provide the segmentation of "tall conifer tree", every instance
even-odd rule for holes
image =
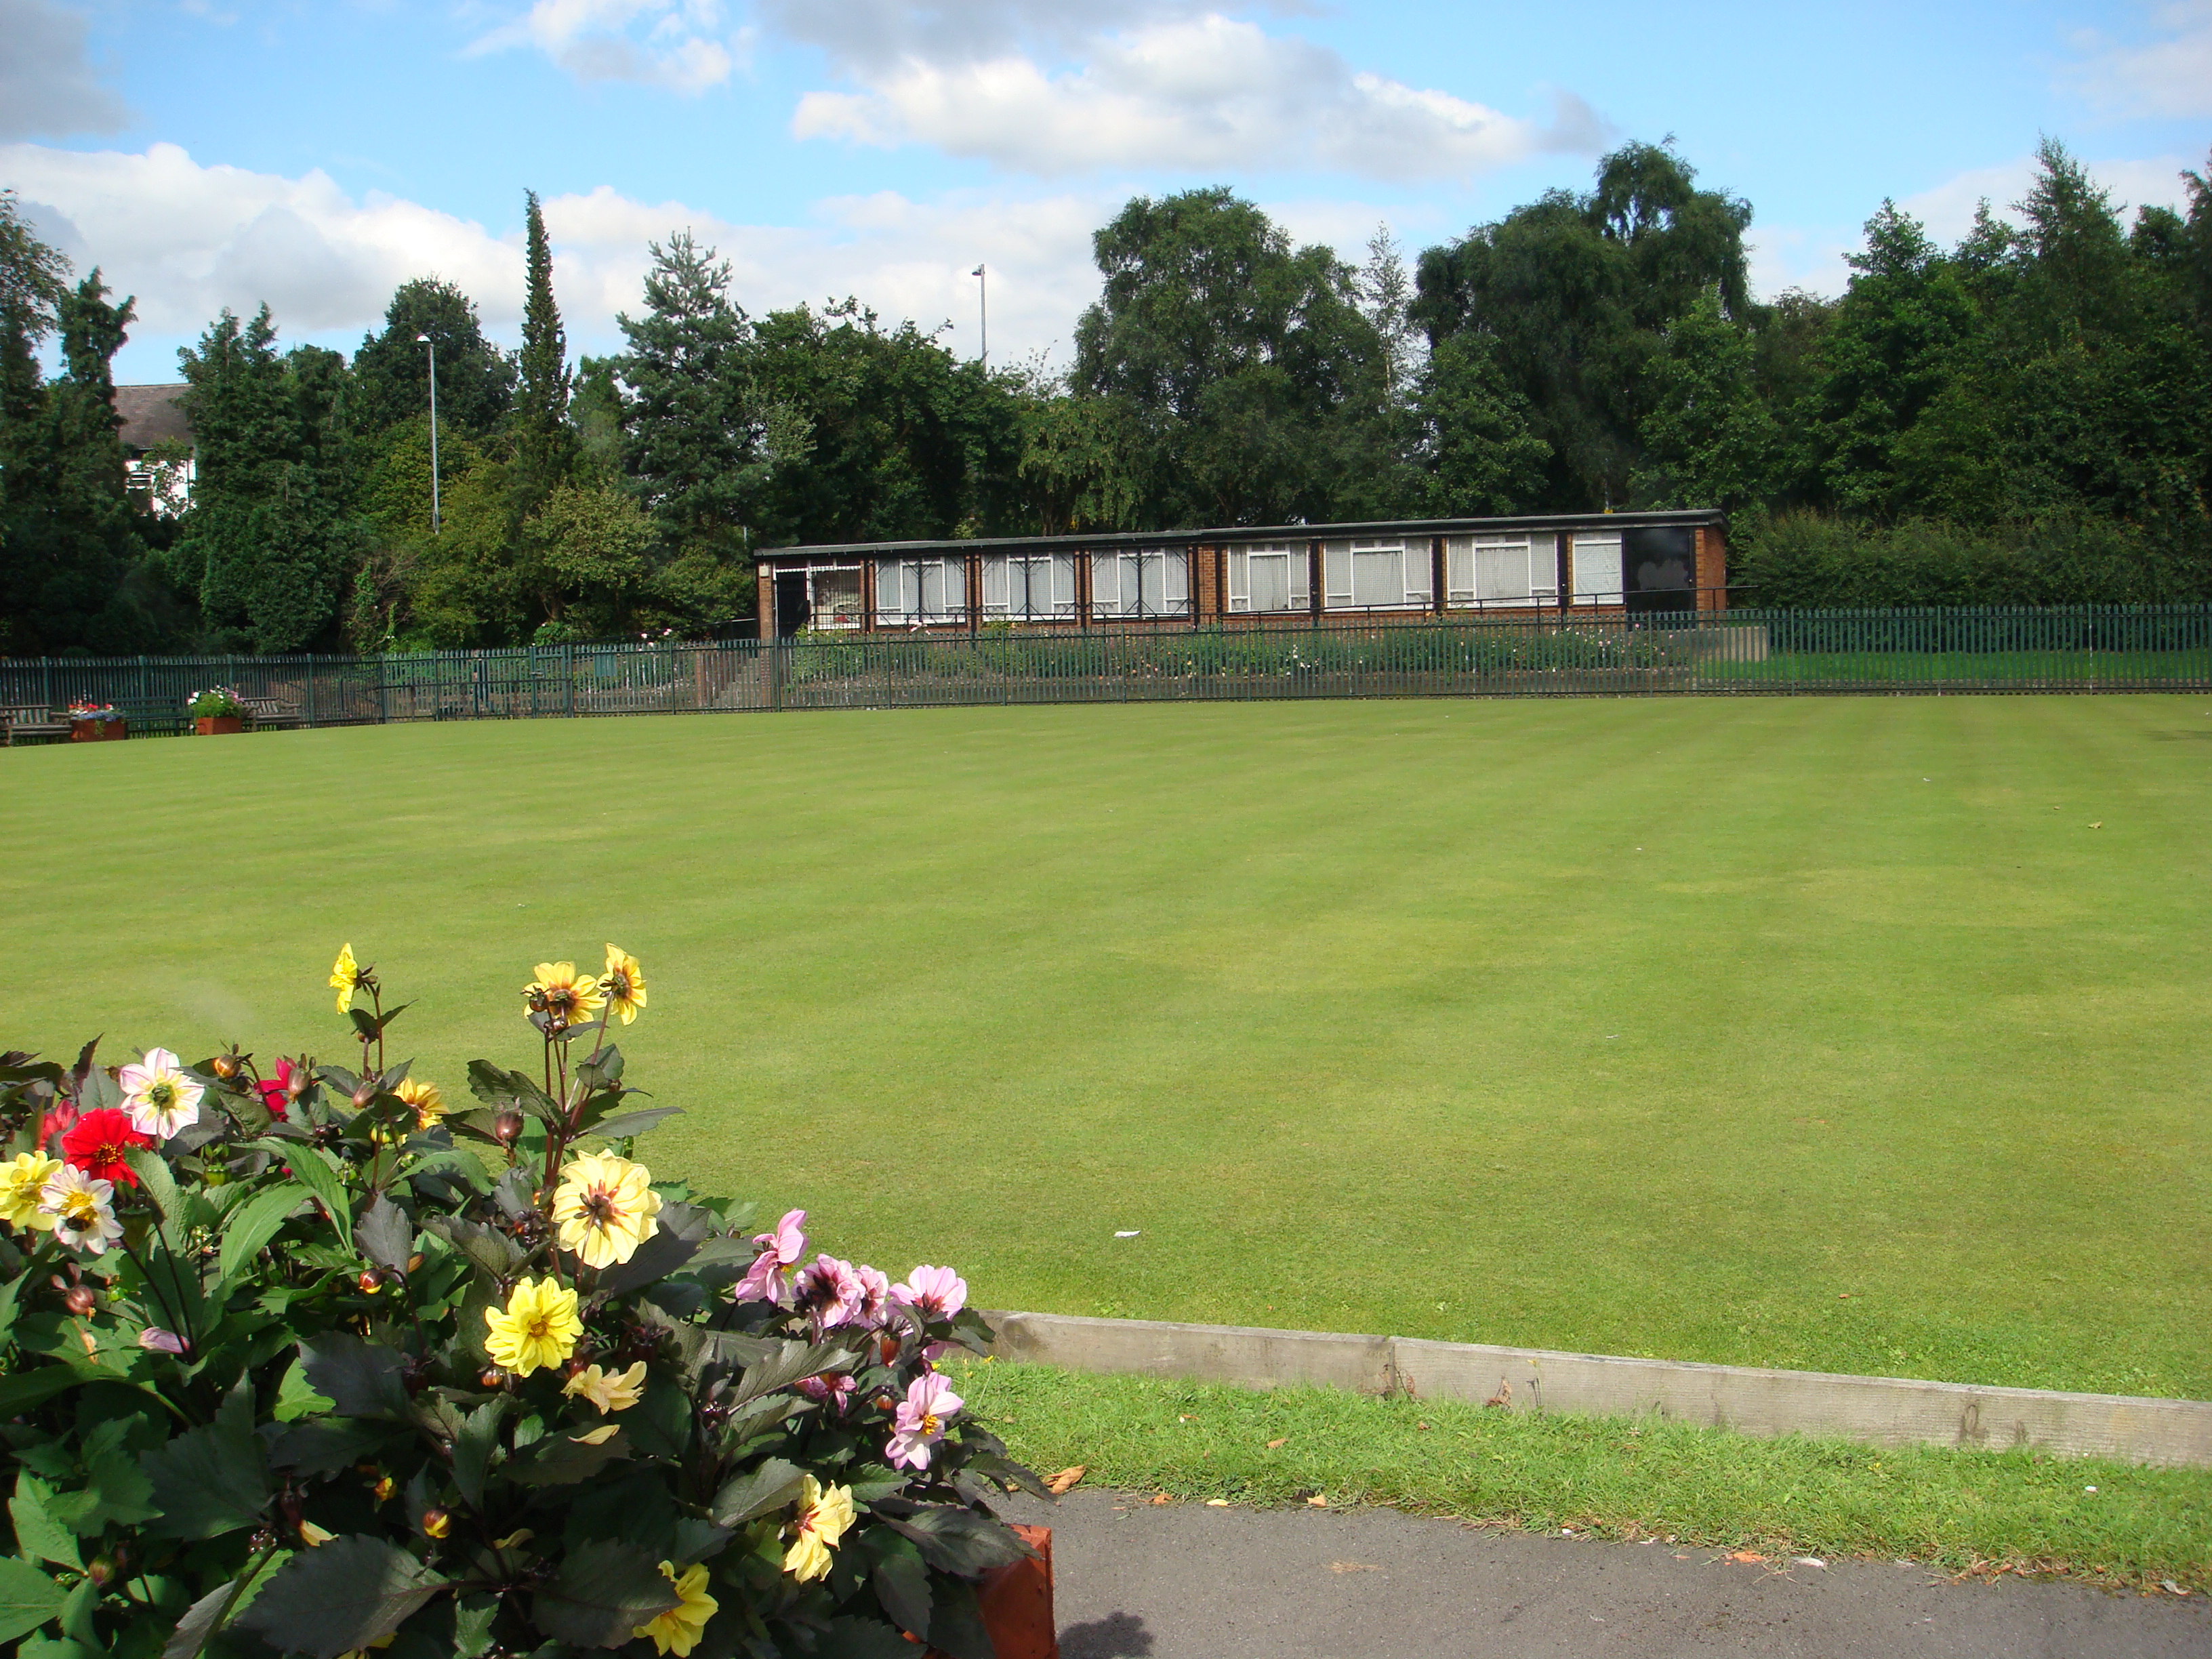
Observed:
[[[572,374],[566,356],[565,336],[552,286],[552,258],[538,195],[531,190],[526,194],[526,292],[519,368],[520,381],[514,410],[520,484],[532,496],[540,496],[574,471],[576,441],[568,420]]]

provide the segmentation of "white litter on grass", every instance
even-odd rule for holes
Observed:
[[[1114,1236],[1117,1238],[1132,1238],[1139,1236],[1140,1230],[1117,1231]]]
[[[2086,1494],[2095,1494],[2099,1489],[2094,1486],[2086,1486],[2083,1489]]]

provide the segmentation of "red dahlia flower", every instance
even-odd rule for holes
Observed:
[[[63,1138],[62,1147],[65,1162],[91,1178],[136,1187],[138,1181],[124,1158],[127,1150],[153,1146],[153,1139],[134,1128],[127,1112],[109,1107],[83,1113]]]

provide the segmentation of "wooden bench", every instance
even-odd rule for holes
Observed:
[[[272,698],[245,697],[240,700],[246,708],[252,725],[257,730],[270,730],[300,726],[303,719],[297,706]]]
[[[0,708],[0,722],[4,722],[7,732],[7,742],[9,746],[27,738],[69,739],[72,732],[72,721],[43,707]]]

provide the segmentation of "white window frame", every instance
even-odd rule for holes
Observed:
[[[1601,532],[1587,534],[1576,532],[1573,542],[1573,601],[1577,604],[1625,605],[1622,560],[1624,556],[1623,540],[1619,532]],[[1609,585],[1594,584],[1591,578],[1591,553],[1601,558],[1609,554]]]
[[[876,598],[874,614],[878,626],[911,627],[962,623],[967,619],[965,558],[957,556],[946,557],[880,559],[875,562]],[[884,572],[891,572],[897,603],[887,607],[884,603]],[[940,605],[933,608],[928,603],[932,572],[936,576]],[[915,604],[911,609],[905,604],[906,585],[911,579]]]
[[[1076,613],[1076,574],[1073,554],[1038,552],[987,555],[984,563],[984,613],[987,617],[1035,622],[1073,620]],[[1022,570],[1022,587],[1032,607],[1018,610],[1012,606],[1015,567]],[[1048,598],[1044,610],[1033,609],[1041,575]]]
[[[1382,612],[1429,609],[1433,599],[1429,544],[1423,539],[1368,538],[1323,544],[1324,606],[1325,610]],[[1359,559],[1364,554],[1370,558],[1378,554],[1395,555],[1396,599],[1357,604]]]
[[[1280,615],[1303,613],[1310,610],[1310,564],[1308,550],[1303,544],[1279,543],[1233,545],[1228,550],[1228,611],[1238,614]],[[1253,557],[1285,559],[1287,569],[1285,588],[1287,605],[1279,610],[1256,611],[1252,600],[1249,562]]]
[[[803,568],[806,580],[808,628],[811,631],[830,631],[860,629],[865,609],[862,565],[855,562],[848,563],[810,564]],[[854,577],[851,614],[842,618],[833,615],[826,619],[821,615],[817,593],[817,577],[849,572]]]
[[[1190,615],[1190,553],[1186,550],[1119,549],[1091,553],[1091,615],[1094,620],[1138,620],[1148,618],[1188,618]],[[1125,560],[1136,565],[1138,606],[1133,610],[1122,608],[1122,564]],[[1148,600],[1149,575],[1158,575],[1159,606],[1153,609]],[[1113,595],[1110,608],[1099,603],[1102,592]],[[1111,570],[1110,579],[1101,580],[1103,570]]]

